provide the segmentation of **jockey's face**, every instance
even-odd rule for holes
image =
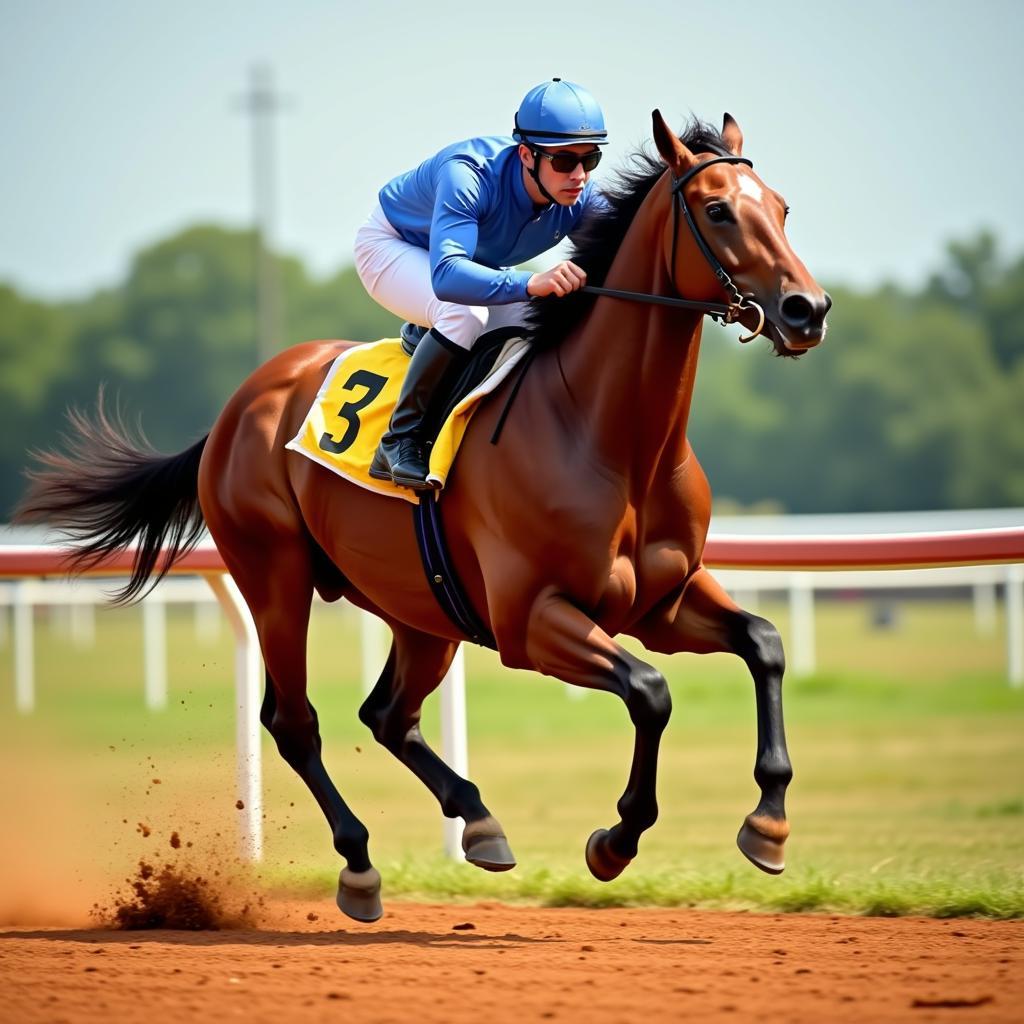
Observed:
[[[570,172],[560,173],[554,169],[551,161],[543,156],[536,160],[530,148],[525,145],[519,144],[519,155],[526,171],[532,171],[536,163],[540,180],[544,187],[559,205],[571,206],[579,200],[584,186],[589,179],[590,173],[584,170],[582,163],[576,162],[575,167]],[[562,145],[555,147],[543,147],[541,152],[553,155],[557,153],[570,154],[581,157],[594,152],[597,148],[591,143],[574,145]],[[549,201],[538,188],[531,173],[524,173],[524,180],[527,190],[534,202],[541,206]]]

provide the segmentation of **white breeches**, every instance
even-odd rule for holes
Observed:
[[[354,251],[357,272],[369,295],[389,311],[407,321],[432,328],[457,345],[469,351],[481,333],[501,327],[524,324],[527,302],[518,302],[495,306],[469,306],[440,300],[433,294],[428,251],[403,240],[387,219],[378,203],[356,235]]]

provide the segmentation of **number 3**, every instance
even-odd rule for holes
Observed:
[[[342,386],[345,391],[358,387],[366,388],[366,393],[358,400],[344,404],[338,411],[338,416],[347,422],[347,427],[344,435],[340,441],[335,441],[330,432],[325,431],[319,441],[320,449],[337,454],[345,452],[356,440],[361,424],[357,414],[378,396],[387,382],[389,378],[363,369],[354,372]]]

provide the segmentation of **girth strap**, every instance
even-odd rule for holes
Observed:
[[[457,628],[473,642],[497,650],[497,644],[490,632],[475,613],[452,563],[445,538],[437,499],[433,491],[421,492],[419,503],[413,506],[414,527],[427,580],[441,608]]]

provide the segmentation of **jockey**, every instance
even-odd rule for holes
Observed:
[[[584,215],[604,208],[604,201],[589,179],[607,139],[602,110],[583,87],[557,78],[531,89],[516,112],[512,137],[481,137],[450,145],[417,167],[389,181],[379,193],[379,202],[355,238],[356,271],[371,297],[391,312],[428,330],[417,343],[388,430],[381,441],[370,469],[371,476],[417,490],[429,489],[427,460],[419,430],[443,376],[463,363],[477,338],[485,331],[523,322],[524,306],[530,296],[564,296],[583,286],[586,273],[568,260],[541,274],[513,268],[549,249],[575,230]]]

